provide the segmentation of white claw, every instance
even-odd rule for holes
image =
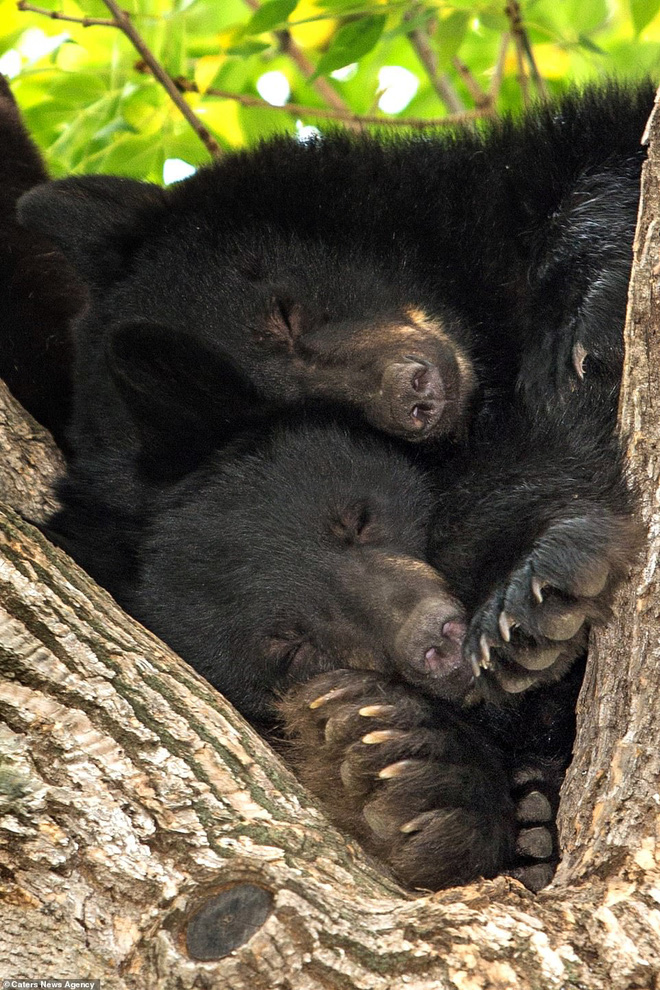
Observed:
[[[375,717],[386,716],[394,713],[395,709],[394,705],[382,704],[371,705],[365,706],[359,709],[358,714],[363,717]]]
[[[474,654],[470,654],[470,658],[469,656],[471,666],[475,680],[481,676],[482,671],[481,667],[477,658]]]
[[[513,620],[507,615],[506,611],[501,611],[498,622],[500,633],[504,642],[509,643],[511,640],[511,629],[514,624]]]
[[[420,761],[408,759],[406,760],[402,760],[387,766],[378,773],[378,777],[381,779],[392,779],[401,776],[417,765]]]
[[[348,688],[338,688],[330,691],[323,695],[318,697],[308,704],[310,710],[316,710],[329,702],[337,699],[348,693]]]
[[[432,812],[424,812],[400,826],[399,829],[400,833],[409,834],[422,830],[428,822],[433,820],[436,816],[436,812],[430,811]]]
[[[405,734],[396,730],[377,730],[366,734],[362,738],[362,743],[369,745],[379,744],[401,738]]]
[[[481,666],[484,668],[488,668],[491,660],[490,649],[490,645],[485,634],[482,634],[479,641],[481,657]]]
[[[587,351],[582,344],[579,342],[574,345],[572,353],[572,360],[573,366],[580,380],[584,379],[585,370],[584,365],[585,360],[588,355]]]
[[[533,576],[531,580],[531,589],[534,597],[540,605],[544,599],[542,591],[542,585],[540,580],[537,576]]]

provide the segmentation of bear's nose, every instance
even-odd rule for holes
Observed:
[[[382,390],[383,413],[389,421],[389,431],[403,435],[423,437],[433,432],[440,422],[446,403],[445,389],[439,368],[425,357],[414,355],[407,355],[401,360],[390,363],[385,369],[381,386]]]
[[[462,648],[467,626],[460,614],[448,614],[448,603],[446,599],[426,598],[416,606],[399,629],[395,643],[395,660],[398,672],[407,680],[421,686],[439,696],[450,698],[462,697],[471,685],[473,678],[470,662],[463,656]]]

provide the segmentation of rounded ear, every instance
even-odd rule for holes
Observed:
[[[93,284],[107,284],[117,275],[129,250],[145,237],[154,218],[154,212],[164,208],[167,196],[161,188],[150,184],[112,176],[85,176],[40,184],[26,192],[18,201],[17,213],[19,221],[26,228],[40,232],[60,247],[84,280]]]
[[[107,346],[106,359],[110,373],[140,436],[144,462],[150,473],[171,477],[181,475],[192,469],[211,451],[228,442],[254,416],[263,411],[264,403],[256,394],[253,387],[226,355],[214,352],[189,334],[144,321],[121,326],[112,333]]]

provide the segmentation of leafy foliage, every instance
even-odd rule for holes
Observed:
[[[517,110],[529,99],[559,92],[571,82],[614,75],[660,74],[660,0],[521,0],[522,34],[515,31],[515,4],[473,0],[266,0],[132,0],[122,5],[145,44],[185,94],[185,99],[222,149],[249,144],[272,133],[330,126],[329,116],[349,121],[366,114],[370,119],[438,121],[450,112]],[[44,151],[53,175],[105,171],[162,181],[165,162],[174,158],[196,165],[208,160],[208,151],[122,31],[112,26],[78,23],[76,19],[113,20],[104,0],[44,0],[39,9],[57,14],[56,19],[30,9],[17,10],[15,0],[0,0],[0,69],[13,78],[13,88],[33,135]]]

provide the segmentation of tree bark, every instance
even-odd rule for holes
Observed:
[[[52,487],[64,471],[64,460],[51,435],[17,404],[4,383],[0,380],[0,501],[12,507],[26,517],[38,523],[43,522],[58,506]]]
[[[630,438],[630,469],[640,485],[649,551],[619,596],[614,623],[594,638],[580,707],[575,759],[567,779],[560,815],[564,858],[553,884],[536,897],[507,877],[417,898],[401,890],[326,821],[287,769],[223,698],[166,647],[131,619],[62,553],[9,509],[0,515],[0,971],[5,979],[101,978],[107,988],[158,990],[223,987],[232,990],[366,990],[380,988],[419,990],[658,989],[660,985],[660,785],[660,753],[655,726],[660,719],[660,646],[658,642],[660,523],[657,438],[660,434],[660,292],[658,286],[660,247],[660,117],[654,114],[649,161],[645,169],[626,337],[628,350],[622,396],[622,422]],[[4,500],[35,518],[45,499],[28,502],[27,470],[33,460],[47,480],[58,467],[44,446],[32,455],[33,432],[10,399],[2,448],[14,458],[1,482]]]

